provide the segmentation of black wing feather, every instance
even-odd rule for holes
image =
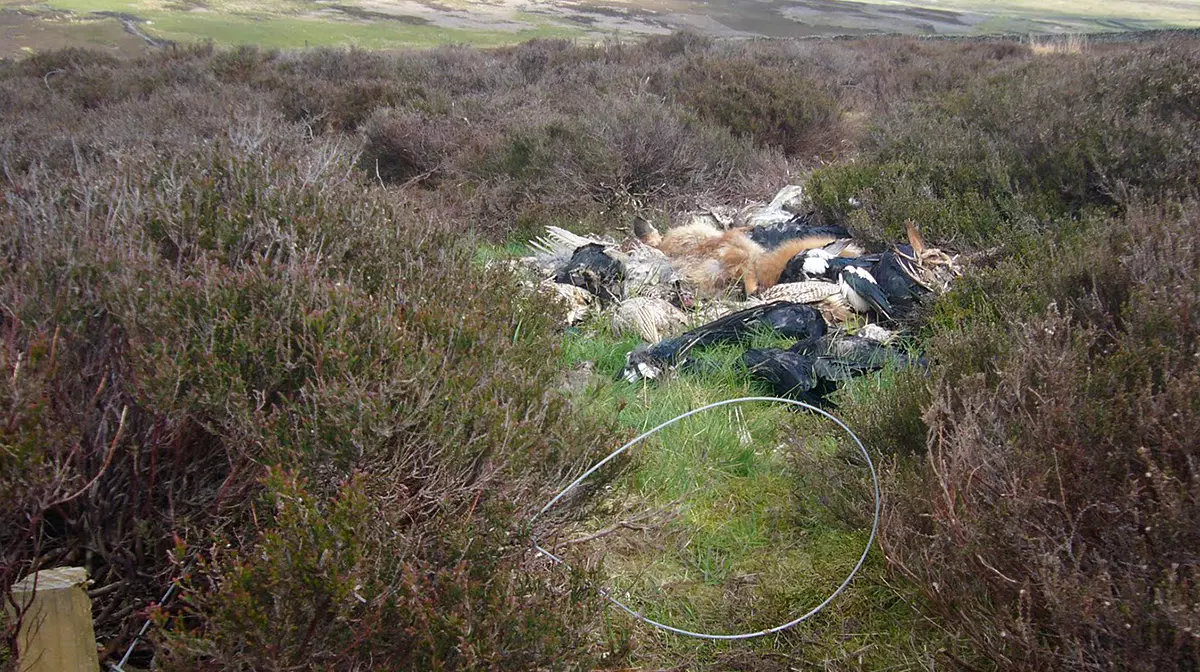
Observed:
[[[887,317],[893,309],[886,296],[876,284],[855,274],[846,272],[842,276],[845,282],[873,308]]]
[[[844,226],[813,223],[815,218],[814,212],[801,215],[797,215],[784,222],[754,227],[749,229],[746,233],[754,242],[766,249],[773,249],[790,240],[801,238],[817,236],[826,236],[834,238],[850,238],[849,232]]]

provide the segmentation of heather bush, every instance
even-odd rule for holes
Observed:
[[[278,107],[289,120],[303,122],[316,134],[328,131],[353,131],[368,120],[378,108],[408,105],[424,98],[426,91],[391,59],[381,55],[356,49],[346,50],[319,49],[311,51],[283,56],[268,55],[260,59],[257,73],[240,74],[240,79],[251,78],[260,80],[263,88],[274,91]]]
[[[969,79],[960,91],[917,100],[883,119],[866,139],[869,159],[858,164],[831,168],[814,177],[814,193],[824,216],[854,221],[863,231],[880,238],[900,235],[905,219],[919,220],[935,238],[965,245],[991,244],[1035,226],[1078,214],[1090,207],[1122,207],[1133,193],[1186,193],[1196,188],[1200,165],[1200,123],[1195,107],[1183,101],[1194,99],[1199,52],[1191,40],[1166,40],[1123,50],[1064,58],[1027,60]],[[848,204],[853,196],[863,207],[857,212]]]
[[[468,129],[446,117],[434,117],[418,110],[406,109],[380,108],[369,118],[362,130],[365,138],[362,159],[363,168],[368,172],[374,171],[381,181],[392,183],[414,180],[428,185],[447,161],[457,145],[469,143]]]
[[[205,55],[210,59],[212,74],[222,82],[244,84],[252,84],[268,64],[279,57],[279,51],[263,51],[252,45],[242,45],[232,49],[219,51],[212,49],[210,44],[210,51]]]
[[[650,36],[637,45],[642,50],[670,58],[671,57],[707,52],[715,46],[715,40],[695,32],[684,30],[680,30],[666,35]]]
[[[872,379],[839,391],[837,399],[838,415],[851,424],[862,441],[880,454],[906,457],[923,454],[926,443],[927,428],[922,416],[931,399],[932,391],[926,371],[915,369],[886,370]]]
[[[770,67],[758,61],[742,58],[699,57],[689,62],[676,72],[672,88],[678,98],[702,118],[726,128],[735,135],[750,138],[762,145],[778,147],[788,154],[827,155],[837,150],[839,110],[836,102],[817,84],[786,63],[781,67]]]
[[[175,669],[302,666],[317,669],[383,662],[427,668],[575,666],[596,654],[596,602],[579,578],[532,573],[521,522],[554,485],[610,441],[608,428],[573,414],[556,390],[554,310],[514,288],[514,277],[476,268],[461,226],[409,210],[358,167],[354,143],[339,135],[315,138],[269,109],[269,97],[249,88],[203,105],[199,94],[170,86],[151,90],[142,111],[118,99],[103,103],[79,126],[85,101],[49,97],[31,104],[66,108],[41,118],[42,135],[6,138],[26,159],[5,164],[0,239],[4,267],[0,402],[4,415],[0,464],[6,495],[0,514],[3,586],[36,567],[79,563],[96,580],[96,625],[106,658],[128,643],[146,607],[172,579],[182,580],[182,595],[161,613],[166,629],[154,644],[161,665]],[[35,159],[58,131],[72,148],[59,165]]]
[[[401,184],[438,166],[421,184],[430,187],[438,180],[453,184],[455,192],[433,204],[500,240],[555,222],[601,227],[626,220],[631,209],[672,210],[707,202],[766,197],[817,159],[845,155],[859,143],[868,113],[946,91],[1028,56],[1026,48],[1010,44],[956,45],[884,38],[842,43],[730,44],[680,34],[633,44],[574,45],[549,39],[491,51],[451,47],[392,55],[323,49],[291,54],[245,47],[225,52],[208,47],[181,48],[128,63],[46,55],[20,64],[26,77],[46,76],[54,98],[62,96],[92,108],[127,102],[135,108],[151,97],[202,90],[215,98],[236,90],[235,106],[252,101],[312,135],[359,135],[368,174],[379,161],[381,179]],[[56,153],[69,163],[76,149],[66,142]],[[880,95],[861,95],[873,86]]]
[[[990,664],[1002,669],[1190,669],[1199,663],[1195,610],[1197,493],[1190,427],[1195,327],[1192,323],[1195,205],[1137,206],[1139,195],[1154,194],[1166,205],[1196,189],[1198,118],[1179,98],[1194,87],[1194,42],[1168,41],[1068,58],[1017,60],[972,78],[960,90],[909,101],[877,122],[862,142],[867,151],[859,161],[818,171],[809,187],[823,216],[847,223],[861,236],[881,242],[902,237],[905,220],[918,221],[929,239],[960,249],[988,247],[979,267],[933,306],[926,334],[934,378],[880,389],[867,403],[847,398],[845,413],[874,443],[900,452],[890,472],[885,548],[894,570],[917,586],[927,609],[975,654],[952,661],[965,666]],[[924,433],[929,452],[918,469],[908,458]]]
[[[295,53],[191,46],[126,60],[71,49],[0,64],[0,484],[0,589],[33,568],[76,563],[92,571],[98,635],[110,660],[150,614],[160,626],[134,661],[167,669],[588,668],[610,649],[628,653],[625,630],[605,629],[586,575],[543,572],[528,552],[523,521],[550,489],[615,443],[617,429],[570,407],[560,394],[554,308],[523,292],[504,270],[472,263],[476,240],[509,241],[540,233],[546,223],[612,232],[633,216],[765,197],[830,157],[850,160],[817,170],[806,187],[821,215],[878,244],[902,237],[904,220],[917,220],[931,242],[966,252],[982,248],[971,273],[927,310],[930,371],[888,372],[839,396],[840,412],[889,461],[886,549],[899,592],[913,586],[928,617],[954,639],[952,663],[1013,669],[1196,668],[1196,478],[1194,460],[1197,207],[1170,205],[1197,187],[1196,42],[1174,39],[1040,59],[1015,41],[960,42],[901,39],[736,43],[681,35],[585,47],[551,39],[493,51],[451,47],[393,54],[330,50]],[[171,580],[181,582],[177,601],[151,607]],[[774,665],[747,653],[738,666]],[[842,496],[846,516],[862,507]],[[11,646],[14,622],[0,622]]]
[[[587,228],[592,221],[601,229],[628,222],[632,214],[650,208],[684,208],[700,197],[731,199],[741,196],[749,181],[775,170],[782,159],[770,152],[755,151],[748,142],[731,137],[727,131],[684,118],[677,109],[648,96],[607,97],[572,112],[517,117],[506,122],[504,132],[478,129],[468,149],[452,159],[461,183],[476,184],[472,202],[479,221],[513,221],[520,232],[539,233],[544,225],[568,223]]]
[[[459,526],[450,526],[436,534],[398,532],[415,527],[392,509],[380,511],[365,492],[396,489],[387,482],[363,483],[360,476],[346,483],[333,499],[313,496],[293,474],[273,471],[266,480],[264,509],[275,511],[275,521],[262,530],[251,551],[257,562],[223,558],[220,549],[200,565],[190,601],[175,619],[160,619],[167,632],[161,668],[184,670],[282,666],[322,669],[332,665],[414,669],[514,669],[587,667],[589,642],[578,625],[592,621],[601,605],[579,575],[568,576],[548,590],[544,578],[532,574],[510,555],[495,552],[512,544],[508,530],[471,523],[474,511],[464,511]],[[189,623],[206,622],[202,629]]]
[[[1194,461],[1197,409],[1196,320],[1199,209],[1186,206],[1134,207],[1122,221],[1099,225],[1051,250],[1032,253],[1026,264],[992,272],[1028,274],[1015,283],[1033,286],[1035,310],[1012,301],[988,322],[1004,346],[995,349],[993,339],[967,340],[979,324],[944,335],[945,358],[983,349],[942,377],[924,419],[929,425],[929,454],[919,481],[894,492],[884,542],[890,561],[918,585],[943,622],[1001,669],[1189,669],[1200,663],[1195,596],[1200,538],[1200,493]]]

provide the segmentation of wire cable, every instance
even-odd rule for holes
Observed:
[[[879,479],[874,463],[863,443],[843,421],[823,409],[801,401],[776,397],[742,397],[712,403],[681,414],[643,433],[626,443],[592,466],[554,496],[529,522],[535,521],[592,474],[639,442],[674,424],[699,413],[719,407],[750,402],[770,402],[787,404],[813,411],[834,422],[852,438],[868,465],[873,483],[875,506],[871,531],[862,554],[854,567],[838,587],[822,602],[800,616],[783,624],[759,631],[736,634],[715,634],[698,632],[672,626],[647,617],[619,600],[603,588],[599,593],[616,606],[638,620],[665,631],[696,638],[711,640],[741,640],[754,638],[782,631],[807,620],[820,612],[844,590],[863,566],[876,537],[881,511],[881,497]],[[565,561],[541,546],[535,536],[532,543],[535,549],[557,564],[568,566]]]
[[[113,672],[124,672],[124,665],[127,663],[139,641],[143,638],[149,629],[153,620],[148,618],[130,644],[121,660],[116,665],[112,666]],[[173,581],[157,604],[161,606],[170,598],[176,587],[177,583]]]

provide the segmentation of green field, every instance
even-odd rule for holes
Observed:
[[[628,2],[599,0],[569,5],[536,5],[526,0],[435,3],[430,0],[349,0],[341,4],[300,0],[59,0],[1,0],[0,5],[0,57],[74,44],[128,51],[146,45],[137,31],[152,39],[186,42],[210,40],[219,45],[254,44],[271,48],[300,48],[308,46],[356,46],[372,50],[451,43],[482,45],[510,44],[538,37],[563,37],[590,40],[658,32],[686,26],[706,25],[698,30],[716,35],[784,37],[877,32],[928,34],[1059,33],[1187,27],[1200,27],[1200,2],[1118,2],[1111,0],[1083,2],[1016,0],[988,4],[974,0],[913,0],[901,4],[885,0],[743,3],[732,0],[667,4],[654,0]]]
[[[390,22],[347,22],[283,16],[244,17],[237,15],[208,15],[162,11],[145,14],[152,23],[145,30],[155,36],[176,41],[210,39],[223,44],[252,44],[273,48],[294,48],[300,46],[354,46],[371,49],[384,49],[408,46],[429,46],[446,43],[467,43],[475,45],[489,45],[506,44],[541,37],[563,37],[572,35],[568,30],[552,26],[536,27],[514,32],[460,30],[435,26],[416,26]]]
[[[125,0],[52,0],[38,5],[8,5],[25,10],[20,17],[26,19],[24,34],[6,35],[0,47],[0,55],[74,43],[129,49],[141,43],[122,29],[119,19],[103,16],[99,12],[114,12],[139,19],[138,28],[152,38],[179,42],[212,41],[220,45],[252,44],[270,48],[291,48],[325,46],[353,46],[370,49],[384,49],[452,43],[483,45],[509,44],[539,37],[571,37],[580,31],[543,21],[526,20],[515,30],[462,29],[415,21],[383,19],[372,20],[346,19],[315,14],[315,4],[308,9],[283,3],[264,3],[256,12],[245,6],[179,7],[153,1]],[[45,44],[36,32],[46,33],[47,27],[63,36],[51,44]],[[30,30],[37,24],[41,31]]]

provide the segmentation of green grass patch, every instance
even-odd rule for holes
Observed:
[[[679,422],[632,448],[626,471],[610,483],[592,518],[568,535],[579,538],[627,521],[647,525],[645,530],[620,530],[572,548],[578,562],[601,560],[612,593],[648,617],[685,629],[722,634],[754,631],[783,623],[817,605],[837,587],[860,557],[869,534],[871,505],[869,472],[831,422],[777,405],[759,403],[717,408]],[[852,647],[870,649],[872,665],[910,664],[921,655],[916,617],[900,596],[885,584],[883,560],[875,550],[859,578],[826,614],[784,636],[735,645],[709,643],[647,630],[654,644],[640,651],[641,662],[692,660],[700,667],[727,665],[730,656],[794,646],[797,638],[818,643],[804,649],[806,662],[844,660]],[[768,393],[746,373],[740,357],[746,348],[788,345],[770,333],[760,333],[743,346],[715,346],[696,353],[697,366],[656,384],[629,384],[618,378],[627,352],[637,344],[636,338],[617,338],[601,324],[588,324],[564,337],[564,365],[594,362],[597,380],[580,401],[590,412],[613,417],[633,435],[702,405],[730,398]],[[864,399],[877,389],[897,385],[893,371],[855,381],[839,394],[846,399]],[[847,618],[856,621],[851,631],[842,626]]]
[[[496,244],[483,242],[476,245],[474,255],[474,264],[482,265],[487,263],[526,256],[530,253],[530,249],[520,242],[512,241],[504,244]]]
[[[105,11],[133,13],[150,8],[143,0],[55,0],[43,4],[43,6],[82,14]]]
[[[146,31],[160,37],[181,41],[210,39],[219,44],[235,45],[252,44],[267,48],[291,48],[305,46],[341,46],[350,45],[373,49],[407,46],[429,46],[447,43],[463,43],[483,46],[514,43],[537,37],[560,37],[571,33],[565,28],[539,27],[514,32],[462,30],[425,25],[419,26],[393,22],[366,23],[281,16],[250,17],[214,14],[170,12],[143,12],[143,16],[153,21]]]
[[[211,41],[219,45],[254,45],[264,48],[282,48],[353,46],[369,49],[382,49],[455,43],[485,46],[512,44],[535,38],[571,37],[583,34],[579,29],[523,15],[515,19],[526,27],[519,30],[484,30],[452,28],[430,24],[422,25],[390,20],[362,21],[312,15],[321,6],[308,2],[238,3],[207,4],[203,7],[178,6],[145,0],[54,0],[42,6],[84,14],[95,12],[119,12],[133,15],[148,21],[140,27],[151,36],[180,42]]]

